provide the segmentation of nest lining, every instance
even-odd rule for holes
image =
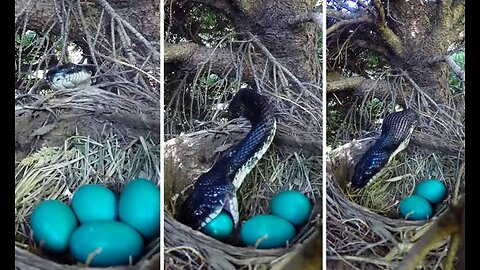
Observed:
[[[96,141],[89,137],[79,135],[67,139],[64,145],[59,147],[45,147],[22,160],[17,167],[15,183],[15,247],[23,250],[15,251],[20,260],[27,260],[31,263],[39,263],[34,266],[40,268],[48,266],[62,269],[62,267],[82,268],[86,267],[79,264],[75,264],[68,255],[57,256],[43,253],[33,240],[29,220],[31,214],[36,205],[45,199],[58,199],[68,204],[72,194],[77,188],[84,184],[95,183],[106,185],[118,195],[126,181],[140,177],[150,179],[156,183],[159,183],[159,146],[147,138],[139,137],[131,141],[127,141],[113,134],[109,134],[101,141]],[[138,264],[144,265],[154,254],[159,252],[159,238],[146,243],[143,255]],[[18,261],[17,263],[24,266],[25,261]]]
[[[342,264],[353,269],[393,269],[402,259],[415,242],[445,211],[448,205],[464,193],[464,180],[459,172],[459,157],[438,153],[425,152],[420,148],[411,146],[396,157],[379,179],[370,186],[358,192],[353,192],[346,185],[353,172],[353,166],[367,148],[373,143],[374,139],[370,138],[351,142],[329,152],[327,162],[327,255],[329,259],[328,266],[335,268]],[[449,196],[440,204],[434,208],[434,215],[429,221],[406,221],[398,215],[398,205],[399,201],[412,193],[417,182],[428,178],[437,178],[445,182]],[[438,242],[437,248],[430,252],[423,263],[423,269],[433,269],[440,264],[445,256],[448,245],[449,239]]]
[[[203,172],[207,170],[223,152],[240,141],[249,129],[248,125],[240,124],[222,125],[214,129],[187,134],[183,134],[166,142],[165,155],[165,203],[166,207],[165,222],[165,252],[167,269],[181,269],[185,267],[193,269],[200,267],[209,266],[215,269],[241,269],[251,267],[262,267],[274,265],[290,252],[292,252],[313,234],[320,225],[321,210],[322,158],[302,151],[294,152],[272,145],[253,170],[247,176],[238,193],[239,199],[240,223],[254,215],[269,213],[269,204],[272,196],[281,190],[295,189],[300,191],[309,197],[313,206],[312,214],[308,223],[297,231],[297,234],[288,247],[266,250],[242,246],[236,237],[222,242],[194,230],[178,222],[174,217],[179,206],[186,196],[195,179]]]

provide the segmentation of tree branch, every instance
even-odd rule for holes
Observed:
[[[463,16],[465,16],[465,0],[454,0],[452,3],[451,9],[453,13],[453,21],[456,22]]]
[[[200,46],[194,43],[188,42],[175,44],[166,43],[164,47],[164,59],[165,63],[171,63],[180,62],[182,66],[183,71],[197,72],[201,66],[208,65],[208,69],[213,73],[222,74],[229,71],[234,67],[232,63],[237,61],[234,54],[230,50],[223,48],[212,48],[204,46]],[[250,66],[244,62],[242,72],[245,80],[250,82],[254,81],[253,71]]]
[[[436,27],[438,28],[442,28],[449,27],[447,26],[452,23],[453,15],[450,8],[451,6],[451,0],[438,0],[437,3],[437,13],[438,22],[439,22]]]
[[[463,82],[465,82],[465,73],[461,68],[460,66],[455,63],[452,56],[446,55],[447,56],[443,56],[443,60],[447,63],[458,78]]]
[[[326,16],[334,19],[341,20],[346,20],[355,19],[359,17],[360,17],[364,16],[357,13],[347,13],[331,9],[327,9],[326,12]]]
[[[124,21],[128,23],[134,31],[134,35],[140,34],[143,38],[142,40],[137,37],[135,40],[140,46],[147,39],[152,42],[147,42],[150,46],[153,41],[158,41],[160,37],[159,25],[160,21],[158,1],[152,0],[140,0],[137,2],[132,2],[121,0],[109,0],[109,5],[114,8],[115,13]],[[102,17],[102,6],[95,2],[85,2],[79,1],[85,15],[85,23],[88,25],[82,25],[82,18],[78,11],[74,1],[65,1],[65,5],[72,5],[71,12],[68,23],[70,29],[68,35],[69,40],[76,43],[88,53],[88,42],[86,42],[86,34],[89,30],[91,34],[92,43],[97,45],[95,50],[103,52],[108,49],[98,45],[97,35],[101,34],[106,35],[106,29],[104,25],[98,25]],[[17,0],[15,3],[15,21],[25,20],[26,28],[43,34],[50,33],[57,35],[61,35],[62,31],[60,23],[56,13],[54,1],[44,0]],[[142,16],[142,20],[136,19]],[[147,46],[147,53],[149,48]]]
[[[290,18],[288,23],[292,26],[295,26],[301,23],[307,22],[311,21],[311,22],[315,23],[322,33],[323,29],[322,28],[322,21],[323,21],[321,12],[305,12],[307,13],[302,13],[291,18]]]
[[[120,16],[117,13],[110,5],[106,0],[96,0],[96,2],[106,10],[110,15],[111,16],[121,23],[134,34],[137,39],[147,48],[148,48],[153,55],[153,59],[157,60],[155,61],[160,61],[160,54],[146,38],[136,29],[128,22]]]
[[[352,43],[354,44],[351,44],[359,47],[368,49],[378,53],[378,54],[382,55],[387,58],[389,58],[389,53],[387,49],[383,46],[382,47],[383,44],[366,40],[359,39],[355,39]]]
[[[329,93],[348,90],[357,90],[367,79],[363,77],[358,76],[346,77],[339,78],[334,80],[330,80],[328,74],[327,77],[327,83],[326,87],[327,93]]]
[[[388,27],[386,23],[385,12],[382,3],[378,0],[373,0],[373,3],[377,11],[380,18],[380,22],[377,24],[379,32],[383,39],[389,47],[394,53],[395,55],[399,56],[403,56],[404,52],[404,47],[402,42],[398,36]]]
[[[261,43],[259,39],[249,32],[248,34],[247,32],[248,37],[256,44],[268,59],[276,66],[288,75],[291,79],[297,86],[303,92],[310,95],[313,99],[316,99],[321,105],[322,101],[316,96],[311,94],[311,92],[306,89],[306,88],[300,80],[286,68],[275,58],[265,46]]]
[[[358,76],[353,76],[349,77],[334,75],[334,76],[327,74],[327,83],[326,87],[327,94],[332,93],[343,91],[352,91],[354,95],[360,96],[360,97],[364,96],[368,93],[372,93],[377,98],[381,99],[392,96],[392,92],[390,88],[390,84],[386,81],[382,80],[378,80],[368,79],[364,77]],[[402,104],[405,102],[401,99],[401,95],[395,95],[396,102]]]
[[[200,46],[196,44],[191,42],[186,42],[184,43],[173,44],[171,43],[165,43],[164,48],[164,61],[167,63],[182,61],[182,62],[188,60],[192,55],[199,47]]]
[[[355,13],[347,13],[331,9],[327,9],[326,14],[327,17],[337,20],[337,22],[328,27],[326,31],[327,36],[340,29],[347,26],[359,24],[364,23],[369,24],[373,24],[374,20],[368,14],[366,11],[362,11]]]
[[[373,21],[371,18],[367,17],[359,17],[359,18],[344,20],[342,20],[334,24],[328,28],[327,27],[326,34],[327,36],[331,34],[333,32],[337,30],[346,26],[364,23],[373,23]]]

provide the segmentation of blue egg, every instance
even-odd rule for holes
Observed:
[[[80,222],[81,224],[88,222],[102,220],[115,220],[117,216],[117,200],[114,192],[102,185],[96,184],[88,184],[82,186],[76,190],[72,197],[71,206]]]
[[[437,179],[429,179],[421,182],[417,184],[413,193],[424,198],[434,205],[439,203],[446,197],[447,193],[447,189],[444,183]]]
[[[227,212],[223,211],[220,214],[212,220],[204,227],[203,227],[201,231],[208,235],[209,235],[217,239],[223,239],[227,237],[232,233],[234,226],[233,221],[231,217]]]
[[[131,262],[134,263],[141,253],[143,249],[143,239],[139,233],[131,227],[118,221],[103,220],[90,222],[82,225],[75,230],[70,240],[70,252],[72,256],[76,261],[96,267],[102,267],[122,265],[127,265]]]
[[[257,215],[252,217],[244,223],[240,231],[240,236],[242,241],[245,245],[252,246],[262,249],[285,247],[289,241],[295,236],[295,227],[288,221],[280,217],[273,215]]]
[[[409,220],[426,220],[432,217],[433,211],[431,206],[429,202],[424,198],[417,195],[412,195],[405,198],[400,202],[399,209],[400,214],[404,217]]]
[[[304,224],[308,221],[312,208],[312,206],[309,200],[305,195],[298,191],[294,190],[287,190],[289,191],[284,191],[277,194],[272,198],[271,205],[271,210],[272,214],[276,215],[285,219],[295,225],[300,226]]]
[[[119,217],[121,221],[133,227],[134,228],[147,238],[151,238],[159,236],[160,224],[160,191],[159,187],[149,180],[145,179],[136,179],[128,182],[121,193],[119,200]]]
[[[71,208],[61,201],[55,200],[47,200],[36,206],[31,216],[30,223],[32,228],[34,241],[47,251],[54,253],[60,253],[65,251],[68,249],[70,237],[77,226],[78,225],[77,220]]]

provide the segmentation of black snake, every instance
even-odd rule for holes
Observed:
[[[367,150],[356,164],[354,169],[354,173],[351,181],[352,187],[361,188],[373,182],[380,173],[379,172],[392,160],[394,156],[407,147],[414,129],[419,121],[419,117],[416,112],[410,109],[405,109],[405,110],[389,114],[384,118],[381,130],[381,134],[374,144]]]
[[[251,123],[251,128],[249,132],[243,140],[229,151],[221,158],[206,172],[201,175],[194,184],[193,190],[187,197],[183,203],[180,212],[179,221],[195,229],[201,229],[219,214],[222,210],[226,210],[231,215],[235,225],[238,223],[239,218],[237,197],[236,192],[240,187],[246,175],[250,172],[270,146],[275,134],[276,128],[276,120],[274,115],[273,108],[266,96],[262,95],[250,88],[244,88],[239,90],[230,103],[229,107],[230,115],[235,118],[242,116],[248,119]]]
[[[96,66],[88,64],[82,64],[66,63],[68,64],[61,65],[51,69],[47,72],[45,78],[48,83],[53,90],[62,90],[75,88],[81,86],[90,86],[92,82],[91,79],[92,75],[96,72]]]

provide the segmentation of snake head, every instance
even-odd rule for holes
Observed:
[[[88,64],[79,64],[69,63],[67,64],[61,65],[53,68],[48,71],[45,76],[45,79],[50,85],[54,90],[58,90],[75,87],[88,80],[96,71],[96,66]]]
[[[230,118],[236,118],[243,117],[247,118],[250,122],[257,122],[261,116],[265,114],[264,110],[270,109],[267,97],[261,94],[255,90],[251,88],[240,88],[231,101],[229,107],[229,114]]]
[[[236,198],[234,188],[232,182],[219,182],[215,176],[208,172],[201,175],[197,181],[193,191],[189,193],[182,205],[179,218],[179,221],[186,225],[198,230],[202,228],[218,215],[223,209],[230,210],[230,206],[232,198]],[[201,179],[212,179],[215,181],[205,181]],[[236,213],[230,213],[232,216]]]
[[[180,214],[179,221],[186,225],[198,230],[206,225],[206,221],[210,216],[214,216],[218,215],[221,211],[222,205],[213,204],[209,204],[198,200],[202,198],[195,198],[195,196],[190,196],[183,202]]]

